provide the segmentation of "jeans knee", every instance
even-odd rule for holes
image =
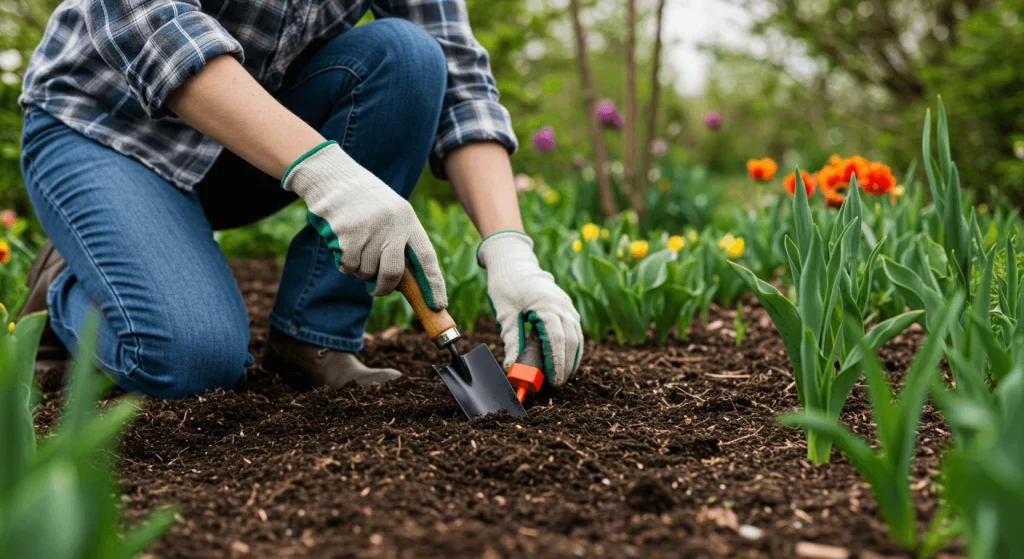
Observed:
[[[366,25],[376,34],[375,38],[381,55],[378,68],[390,91],[401,98],[401,106],[411,115],[422,115],[426,117],[440,112],[447,86],[447,60],[438,41],[419,26],[404,19],[385,18]]]
[[[143,338],[139,362],[127,376],[124,388],[160,398],[174,398],[192,395],[219,388],[233,388],[244,375],[248,359],[248,321],[243,324],[210,324],[206,325],[188,324],[169,325],[166,331],[158,336]]]

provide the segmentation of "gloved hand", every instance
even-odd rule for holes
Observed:
[[[296,193],[307,203],[309,223],[319,232],[333,252],[339,269],[370,282],[371,294],[375,296],[387,295],[397,288],[408,259],[428,305],[437,311],[447,306],[446,289],[435,252],[411,205],[387,185],[345,153],[336,142],[330,141],[317,146],[292,163],[282,179],[283,188]]]
[[[533,250],[533,242],[526,234],[516,231],[504,231],[488,236],[480,245],[477,255],[479,264],[487,270],[488,294],[498,320],[505,349],[505,364],[506,368],[515,362],[524,346],[524,324],[530,322],[541,337],[545,362],[544,371],[547,381],[556,387],[562,386],[577,369],[582,355],[583,341],[579,315],[568,295],[556,285],[551,274],[541,269]]]

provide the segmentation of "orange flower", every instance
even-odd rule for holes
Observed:
[[[841,174],[843,182],[849,183],[855,173],[859,182],[863,181],[866,174],[869,163],[866,159],[858,155],[856,155],[850,158],[842,160],[838,166],[837,166]]]
[[[752,159],[747,161],[747,166],[748,174],[752,180],[759,181],[766,181],[772,179],[776,172],[778,167],[774,160],[766,157],[758,160]]]
[[[808,172],[801,170],[801,174],[805,187],[806,192],[808,196],[812,195],[815,189],[815,184],[811,176]],[[789,174],[784,180],[784,186],[791,195],[795,195],[796,181],[795,172]]]
[[[890,167],[880,162],[871,162],[866,168],[863,183],[863,187],[864,191],[872,194],[878,195],[886,193],[893,189],[896,185],[896,180],[891,171]]]
[[[838,166],[843,160],[840,156],[836,154],[832,154],[829,159],[828,161],[828,165],[833,166]]]
[[[827,207],[835,207],[837,208],[841,206],[845,200],[845,196],[836,190],[831,190],[823,189],[825,203]]]
[[[834,190],[841,186],[845,186],[840,170],[833,166],[826,166],[817,173],[817,184],[824,190]]]
[[[0,239],[0,264],[6,264],[10,261],[11,257],[11,249],[9,244],[6,239]]]

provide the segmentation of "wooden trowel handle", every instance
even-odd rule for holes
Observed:
[[[423,326],[426,333],[440,348],[448,345],[459,337],[455,322],[446,310],[435,311],[428,306],[421,289],[409,265],[407,263],[398,288],[410,305]]]

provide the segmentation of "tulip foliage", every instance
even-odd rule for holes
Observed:
[[[133,531],[123,535],[119,520],[117,491],[111,472],[111,458],[118,449],[117,441],[126,424],[136,412],[139,400],[127,396],[98,416],[94,405],[109,382],[93,369],[93,350],[98,321],[94,315],[84,330],[82,350],[69,378],[69,396],[55,435],[38,443],[33,423],[32,409],[37,399],[34,376],[34,359],[46,318],[44,312],[24,317],[11,332],[0,335],[0,438],[5,444],[0,457],[0,545],[5,557],[128,559],[139,554],[174,523],[174,513],[169,510],[160,511],[140,523]],[[0,312],[0,319],[6,324],[6,312]]]
[[[859,364],[866,351],[874,352],[921,317],[921,312],[907,312],[884,321],[865,334],[862,320],[866,313],[875,265],[883,240],[872,247],[862,246],[861,218],[862,209],[855,177],[849,196],[825,236],[813,220],[801,174],[797,173],[795,193],[792,200],[791,227],[795,238],[785,237],[785,248],[796,297],[796,304],[743,265],[733,264],[769,314],[782,338],[791,362],[797,391],[802,407],[835,420],[860,376]],[[817,431],[808,430],[808,459],[815,462],[828,462],[832,440]]]

